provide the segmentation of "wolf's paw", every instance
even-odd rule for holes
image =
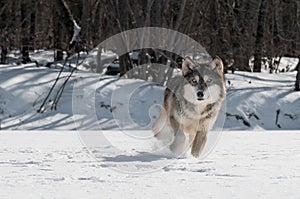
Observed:
[[[185,141],[185,139],[181,140],[179,140],[175,138],[174,142],[169,146],[169,147],[171,151],[176,157],[181,158],[179,157],[183,158],[186,157],[187,145]]]
[[[191,155],[196,158],[199,158],[201,153],[200,152],[200,151],[191,150]]]

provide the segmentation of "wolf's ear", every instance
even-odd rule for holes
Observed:
[[[185,57],[182,64],[182,75],[185,76],[187,75],[189,71],[194,70],[192,69],[196,68],[196,64],[191,58],[187,57]]]
[[[218,74],[223,75],[224,67],[223,63],[221,58],[217,56],[216,55],[211,63],[212,69],[218,73]]]

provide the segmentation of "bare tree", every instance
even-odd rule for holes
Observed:
[[[266,18],[268,1],[266,0],[261,0],[260,5],[259,14],[258,16],[257,31],[255,44],[254,61],[254,67],[253,71],[256,72],[261,72],[261,61],[263,53],[264,42],[265,24],[265,20]]]
[[[75,20],[69,7],[65,0],[55,0],[54,3],[54,10],[55,8],[54,18],[53,23],[54,21],[54,46],[57,50],[56,60],[63,60],[63,50],[68,50],[75,46],[78,41],[75,37],[79,36],[77,35],[80,33],[75,31],[80,31],[76,21]],[[64,35],[65,32],[67,36]]]
[[[297,72],[295,86],[295,91],[300,91],[300,57],[299,55],[298,63],[296,67]]]

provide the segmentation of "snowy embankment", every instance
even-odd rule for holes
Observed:
[[[162,103],[164,88],[151,83],[133,79],[119,79],[113,76],[100,76],[94,73],[80,70],[73,74],[65,88],[56,110],[50,110],[55,96],[60,87],[70,73],[68,66],[63,72],[60,80],[46,103],[46,111],[42,114],[37,112],[55,80],[62,65],[58,65],[54,68],[38,67],[34,64],[26,65],[0,65],[0,124],[2,129],[19,130],[25,129],[34,130],[58,129],[65,130],[79,129],[83,130],[100,129],[150,129],[151,124],[159,112],[159,108]],[[227,98],[224,108],[220,114],[221,118],[225,118],[224,130],[300,130],[300,93],[293,91],[296,72],[291,72],[276,74],[269,74],[265,72],[259,74],[240,72],[233,74],[226,74]],[[91,64],[94,59],[86,59]],[[45,55],[48,60],[50,55]],[[298,60],[293,60],[294,65]],[[36,55],[36,60],[40,57]],[[282,63],[286,65],[291,63]]]
[[[272,131],[256,133],[252,132],[230,132],[223,133],[216,147],[206,159],[202,160],[192,158],[178,159],[169,158],[162,155],[150,155],[148,147],[152,144],[150,139],[139,142],[130,142],[129,138],[119,146],[130,147],[137,149],[125,155],[114,154],[114,150],[105,148],[95,148],[92,155],[88,155],[87,148],[83,146],[76,132],[56,132],[52,131],[42,132],[10,132],[1,132],[0,147],[0,198],[121,198],[253,198],[298,198],[300,194],[299,186],[300,182],[300,144],[299,133],[284,131]],[[117,134],[121,132],[110,132],[104,136]],[[136,168],[128,172],[125,168]],[[110,138],[118,139],[118,135]],[[96,159],[97,154],[101,156]]]
[[[294,92],[295,77],[296,73],[291,73],[271,74],[265,73],[259,74],[245,73],[237,72],[239,73],[226,75],[227,79],[227,107],[226,105],[227,118],[225,124],[225,129],[236,129],[241,130],[246,129],[261,130],[259,129],[276,130],[284,129],[293,130],[300,130],[300,92]]]

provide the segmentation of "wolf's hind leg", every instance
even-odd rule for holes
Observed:
[[[173,142],[170,146],[170,150],[177,156],[184,155],[185,150],[186,148],[186,144],[185,140],[186,140],[184,133],[180,131],[181,132],[177,132],[176,134]]]
[[[170,146],[170,150],[177,156],[183,155],[185,151],[186,147],[186,138],[184,132],[179,128],[179,124],[173,119],[171,119],[171,124],[173,128],[175,136],[173,141],[171,145]]]
[[[153,128],[154,135],[157,139],[167,143],[173,142],[172,141],[174,138],[174,134],[169,122],[168,121],[166,117],[164,117],[161,115],[159,119],[154,123]]]
[[[172,129],[170,127],[166,126],[162,128],[158,131],[154,133],[156,134],[154,135],[157,139],[167,143],[171,143],[174,138],[174,134],[172,133]]]

